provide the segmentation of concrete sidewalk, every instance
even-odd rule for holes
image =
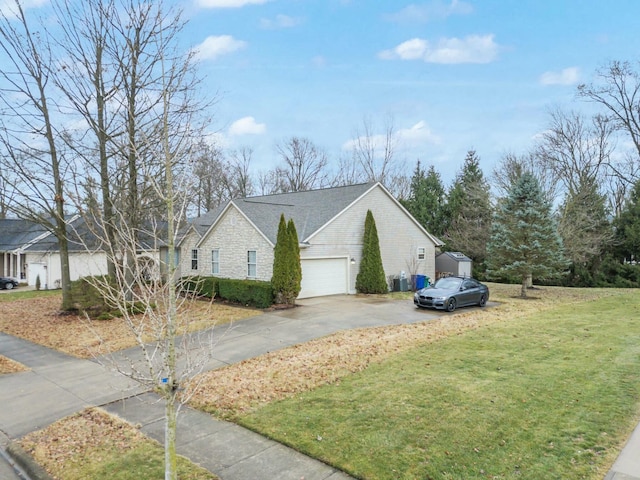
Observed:
[[[99,406],[133,423],[141,425],[144,433],[163,442],[163,406],[156,395],[149,393],[137,383],[90,360],[81,360],[0,332],[0,353],[31,368],[29,372],[0,376],[0,448],[8,441],[44,427],[63,417],[91,406]],[[414,309],[411,303],[364,297],[338,296],[303,300],[298,308],[266,313],[211,332],[213,349],[205,369],[212,369],[330,334],[340,330],[395,324],[423,322],[444,313]],[[231,423],[219,421],[206,414],[185,407],[180,413],[177,439],[179,453],[208,469],[224,480],[247,480],[257,478],[340,480],[351,478],[328,466]],[[638,426],[605,480],[640,480],[640,427]],[[139,359],[139,350],[131,349],[112,357],[124,368],[131,359]],[[0,478],[10,480],[19,478],[0,456]]]
[[[146,412],[153,412],[155,404],[148,395],[137,396],[147,390],[126,377],[107,369],[95,361],[81,360],[0,332],[0,353],[29,367],[31,371],[0,377],[0,431],[11,439],[16,439],[90,406],[104,406],[145,427],[153,436],[162,434],[158,418],[162,418],[162,413],[140,418]],[[342,330],[392,324],[421,322],[435,317],[436,313],[418,310],[406,303],[407,309],[399,316],[398,303],[381,299],[340,296],[329,299],[312,299],[300,302],[300,308],[270,312],[211,331],[213,350],[205,369],[216,368]],[[224,480],[257,478],[254,473],[276,468],[272,478],[298,480],[303,476],[307,479],[345,479],[349,477],[327,466],[230,423],[216,421],[209,416],[187,409],[181,413],[186,417],[179,433],[181,452],[195,461],[209,467]],[[141,362],[139,349],[133,348],[112,357],[125,369],[131,360]],[[205,446],[207,441],[227,448],[214,450]],[[202,435],[206,440],[190,441],[195,436]],[[188,421],[196,416],[198,420],[195,424]],[[202,430],[192,427],[202,424]]]
[[[325,464],[310,458],[277,442],[268,439],[232,423],[217,420],[209,415],[184,406],[178,415],[177,452],[226,480],[270,479],[313,480],[347,480],[351,477]],[[164,405],[156,394],[149,393],[103,406],[104,409],[132,423],[141,425],[141,431],[162,444],[164,440]]]

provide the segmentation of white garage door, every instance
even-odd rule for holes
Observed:
[[[301,259],[302,273],[301,291],[298,298],[305,298],[338,294],[344,294],[348,293],[348,263],[347,258],[331,258],[327,259]]]

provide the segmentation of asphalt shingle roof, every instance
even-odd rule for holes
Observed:
[[[10,218],[12,219],[0,219],[0,251],[12,251],[25,245],[33,241],[40,236],[48,232],[43,226],[28,220]]]
[[[245,198],[233,200],[233,202],[274,245],[277,239],[277,232],[281,213],[288,220],[293,218],[300,242],[303,242],[370,189],[374,187],[372,183],[354,185],[306,191]],[[222,210],[210,212],[217,218]]]

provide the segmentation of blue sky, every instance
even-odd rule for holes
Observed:
[[[546,127],[548,109],[556,107],[586,111],[593,107],[575,98],[576,84],[591,81],[596,68],[613,59],[637,61],[638,57],[638,23],[640,3],[634,0],[430,0],[423,2],[372,0],[198,0],[182,4],[189,22],[184,41],[200,50],[199,66],[208,92],[219,91],[214,128],[228,147],[251,146],[254,150],[254,166],[267,169],[278,161],[274,144],[292,136],[306,137],[325,150],[332,161],[349,154],[349,142],[366,117],[371,121],[375,133],[383,133],[385,124],[391,117],[399,139],[398,157],[406,161],[412,171],[418,158],[426,165],[434,164],[447,183],[459,169],[468,149],[476,149],[486,176],[505,152],[523,153],[532,146],[534,137]]]

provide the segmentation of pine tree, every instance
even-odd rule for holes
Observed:
[[[359,272],[356,278],[356,290],[360,293],[372,294],[377,293],[388,293],[388,287],[382,262],[376,225],[372,212],[368,209],[365,221],[363,240],[363,249]]]
[[[619,217],[615,220],[616,232],[616,242],[617,246],[616,251],[619,261],[640,261],[640,181],[637,181],[625,206]]]
[[[419,160],[411,180],[410,192],[409,199],[400,202],[427,231],[437,236],[443,235],[446,216],[444,213],[445,201],[445,190],[439,174],[432,165],[426,173],[421,167]]]
[[[517,278],[522,281],[521,297],[526,297],[529,276],[541,279],[550,278],[560,273],[568,265],[563,255],[562,242],[552,217],[550,204],[544,200],[543,193],[537,179],[529,172],[523,174],[513,186],[507,198],[500,202],[494,217],[491,235],[487,249],[487,274],[492,277]]]
[[[490,234],[492,215],[492,209],[489,184],[485,178],[479,164],[479,158],[475,151],[471,150],[467,154],[462,170],[457,176],[449,191],[446,211],[449,218],[444,235],[447,250],[453,250],[462,251],[474,261],[474,270],[483,269],[483,265],[486,255],[486,249]]]
[[[290,272],[289,295],[288,304],[294,304],[297,297],[300,292],[301,287],[302,273],[300,255],[299,241],[297,231],[293,219],[289,219],[287,226],[287,232],[290,245],[288,250],[288,254],[290,265]]]

